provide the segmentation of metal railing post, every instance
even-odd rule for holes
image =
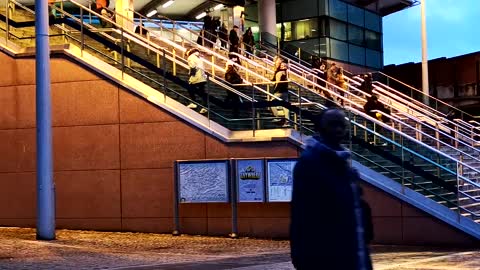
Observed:
[[[457,124],[455,127],[455,137],[454,135],[455,139],[455,148],[458,148],[458,141],[459,137],[458,135],[459,129]]]
[[[207,99],[206,97],[207,103],[207,119],[209,120],[208,123],[209,129],[211,124],[210,117],[211,110],[210,105],[210,76],[207,75],[207,85],[206,89]]]
[[[5,3],[6,17],[5,21],[6,29],[6,39],[5,39],[7,47],[8,47],[9,31],[9,19],[10,15],[9,8],[9,0],[6,0]]]
[[[168,90],[168,82],[166,76],[167,67],[166,66],[166,53],[165,49],[162,50],[163,54],[162,62],[163,72],[163,76],[164,92],[164,103],[166,103]],[[157,55],[158,57],[158,52]]]
[[[62,19],[62,39],[65,44],[66,41],[66,36],[65,25]],[[64,13],[65,14],[63,1],[61,1],[60,4],[60,8],[62,12],[61,17],[63,20],[65,17]],[[91,12],[89,12],[90,18],[90,25],[91,23]],[[81,21],[82,23],[83,26],[83,16]]]
[[[298,130],[301,134],[302,133],[302,129],[303,125],[302,120],[302,92],[299,86],[299,95],[298,93],[299,99],[299,112],[298,116],[299,122]]]
[[[130,69],[131,65],[131,59],[129,58],[127,58],[127,67],[129,67]],[[130,52],[130,45],[128,40],[126,45],[127,49],[127,52]]]
[[[405,165],[404,167],[405,160],[404,147],[403,140],[403,136],[400,136],[401,154],[402,166],[402,184],[401,182],[402,190],[402,194],[405,194]]]
[[[172,41],[175,42],[176,42],[176,24],[174,21],[172,25],[173,26],[172,33]]]
[[[255,87],[253,83],[252,84],[252,102],[251,100],[252,106],[252,127],[253,137],[255,137],[256,129],[256,111],[254,102],[255,98]]]
[[[121,28],[121,67],[122,75],[122,79],[124,79],[125,64],[124,47],[124,35],[123,28]]]
[[[215,76],[215,57],[212,53],[211,60],[211,64],[212,62],[211,66],[212,72],[212,76]]]
[[[174,48],[172,51],[173,62],[172,60],[172,73],[175,77],[176,75],[176,51]]]
[[[368,141],[368,136],[367,125],[367,121],[368,120],[364,119],[364,123],[363,123],[365,128],[364,131],[364,138],[367,143]]]
[[[82,20],[80,27],[81,29],[80,28],[81,36],[81,55],[83,58],[84,44],[84,25]],[[80,9],[80,16],[83,17],[83,9]]]
[[[92,14],[93,13],[89,12],[89,24],[92,24]],[[93,2],[89,1],[89,9],[92,10],[92,3]]]
[[[459,172],[462,171],[462,166],[458,161],[457,163],[457,178],[456,176],[457,184],[457,190],[456,194],[457,204],[457,221],[460,222],[461,213],[460,210],[461,205],[460,200],[460,177]]]

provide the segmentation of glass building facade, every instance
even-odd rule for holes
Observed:
[[[382,22],[382,17],[376,13],[340,0],[295,0],[291,1],[277,1],[277,37],[282,37],[284,48],[300,48],[304,52],[326,58],[372,69],[383,69]],[[248,16],[246,26],[256,26],[258,21],[256,7],[247,7],[246,13],[254,16]],[[253,29],[258,31],[258,26]]]

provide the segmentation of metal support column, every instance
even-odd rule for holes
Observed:
[[[427,45],[427,39],[426,16],[426,0],[422,0],[421,3],[421,28],[422,50],[422,90],[424,94],[424,103],[427,104],[429,103],[428,94],[429,96],[429,81],[428,68]]]
[[[49,30],[48,1],[36,1],[35,10],[36,52],[36,117],[37,135],[36,139],[37,145],[37,227],[36,238],[40,240],[55,240],[55,191],[53,177],[52,144],[51,96],[50,87],[50,55],[49,38],[48,34]]]

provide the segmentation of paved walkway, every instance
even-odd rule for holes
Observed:
[[[204,270],[293,270],[290,262],[288,241],[258,240],[245,238],[234,240],[225,238],[213,237],[188,236],[174,237],[168,235],[133,233],[116,233],[73,231],[61,230],[57,232],[57,240],[48,242],[36,241],[34,229],[0,228],[0,269],[55,269],[105,269],[128,270],[177,270],[181,269]],[[373,248],[373,258],[375,269],[379,270],[446,269],[467,270],[480,269],[480,251],[377,246]]]

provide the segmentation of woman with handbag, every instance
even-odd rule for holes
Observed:
[[[198,107],[196,103],[196,96],[199,96],[202,100],[203,104],[201,105],[206,106],[207,104],[207,95],[205,91],[205,86],[207,81],[207,77],[205,73],[202,59],[200,57],[200,53],[198,49],[194,48],[187,51],[186,54],[189,67],[189,86],[188,91],[191,101],[191,102],[187,107],[192,109],[196,109]],[[203,114],[207,112],[207,108],[202,107],[199,113]]]

